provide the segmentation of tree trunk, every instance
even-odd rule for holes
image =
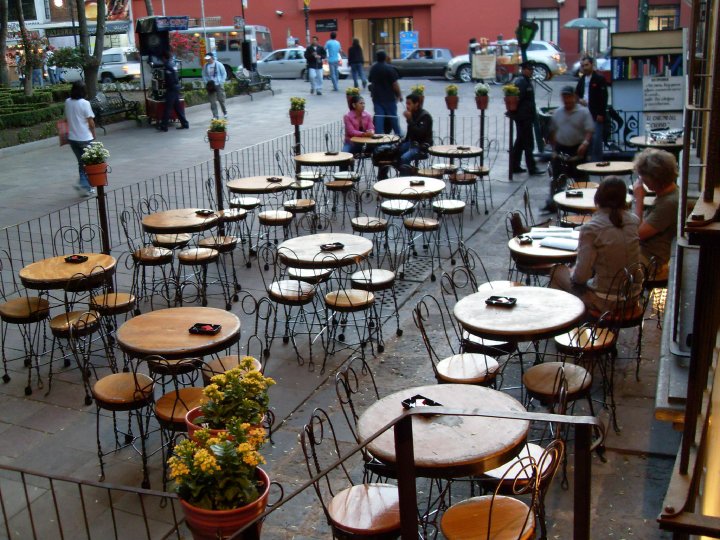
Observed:
[[[85,65],[83,69],[88,99],[94,98],[97,93],[97,82],[99,69],[102,57],[105,30],[106,8],[104,2],[97,2],[97,14],[96,25],[95,46],[92,55],[90,53],[90,38],[84,0],[75,0],[77,9],[80,46],[86,56]]]
[[[0,0],[0,86],[9,86],[9,72],[6,54],[7,46],[7,30],[9,17],[8,12],[8,0]]]
[[[145,4],[147,13],[147,16],[154,16],[154,9],[152,4],[152,0],[145,0]]]
[[[21,1],[16,1],[15,3],[16,13],[25,55],[24,66],[25,79],[24,84],[24,95],[29,96],[33,95],[32,80],[32,58],[31,47],[25,23],[23,10]]]

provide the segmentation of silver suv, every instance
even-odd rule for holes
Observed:
[[[101,64],[98,73],[98,80],[103,83],[111,83],[117,80],[124,80],[139,79],[141,75],[141,58],[139,53],[136,49],[127,47],[117,47],[103,50]],[[64,69],[61,74],[64,80],[68,82],[72,82],[83,79],[83,75],[81,70],[73,69]]]
[[[566,72],[565,54],[556,44],[549,42],[536,40],[531,42],[527,50],[527,57],[536,63],[534,77],[541,80],[546,80],[555,75],[560,75]],[[472,73],[468,54],[454,57],[449,63],[444,75],[449,80],[455,79],[465,82],[470,81]],[[503,56],[516,54],[519,59],[520,50],[515,39],[491,43],[488,48],[489,52],[494,53],[500,46]]]

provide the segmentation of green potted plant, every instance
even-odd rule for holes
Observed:
[[[83,164],[91,186],[103,186],[107,185],[107,175],[108,171],[107,160],[110,155],[109,151],[105,148],[102,142],[94,141],[84,148],[81,158]]]
[[[489,101],[489,93],[490,89],[488,84],[483,83],[479,83],[475,85],[474,89],[476,105],[479,110],[483,110],[487,109]]]
[[[210,429],[212,433],[227,429],[226,427],[237,419],[252,425],[261,425],[268,409],[269,401],[268,388],[276,383],[272,378],[264,376],[260,371],[255,368],[256,362],[253,357],[246,356],[241,359],[237,367],[212,377],[209,384],[202,390],[206,399],[204,404],[189,411],[186,416],[186,424],[189,437],[193,438],[200,428]]]
[[[291,97],[290,100],[290,113],[289,111],[291,125],[296,126],[302,125],[304,121],[306,99],[298,97]]]
[[[452,111],[457,109],[459,101],[458,90],[458,86],[454,84],[446,85],[446,95],[445,100],[447,108]]]
[[[502,89],[506,106],[507,111],[512,112],[517,110],[519,102],[519,98],[520,90],[515,84],[510,83],[503,86]]]
[[[265,430],[237,419],[228,426],[228,431],[215,434],[205,428],[196,431],[194,439],[186,439],[177,444],[168,462],[169,477],[174,481],[174,489],[180,499],[189,529],[196,540],[220,537],[225,538],[255,519],[264,512],[267,505],[270,482],[268,475],[258,466],[266,462],[259,451],[266,439]]]
[[[415,84],[417,85],[413,85],[410,89],[410,93],[419,97],[420,106],[423,107],[424,105],[424,98],[425,86],[421,84]]]
[[[352,110],[352,100],[354,96],[359,96],[361,92],[360,88],[354,87],[348,87],[346,90],[346,98],[348,106],[349,109]]]
[[[224,149],[227,138],[227,120],[223,119],[211,119],[209,127],[207,132],[207,136],[211,149],[216,150],[220,150]]]

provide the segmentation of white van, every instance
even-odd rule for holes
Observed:
[[[101,65],[98,74],[98,81],[105,83],[111,83],[117,80],[139,80],[141,75],[141,58],[139,53],[136,49],[128,47],[117,47],[108,49],[103,51]],[[68,82],[72,82],[83,79],[82,70],[74,69],[61,69],[61,77]]]

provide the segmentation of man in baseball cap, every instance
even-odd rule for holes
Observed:
[[[226,70],[222,63],[216,62],[214,56],[210,53],[204,56],[206,62],[202,69],[202,77],[207,90],[212,112],[213,118],[218,119],[218,102],[219,102],[226,120],[228,117],[225,102],[226,97],[225,95],[224,86],[227,76]]]

